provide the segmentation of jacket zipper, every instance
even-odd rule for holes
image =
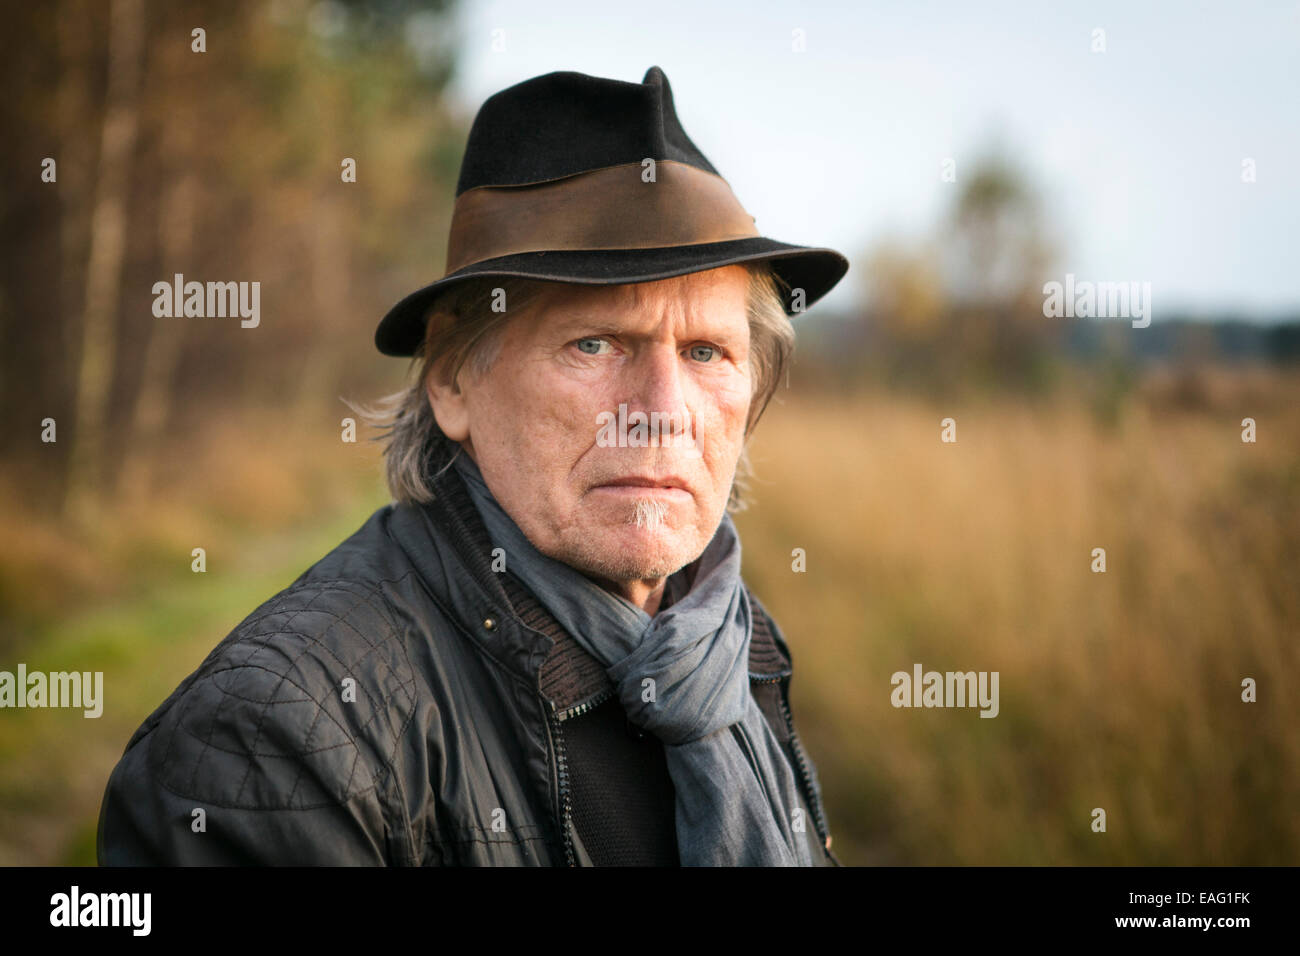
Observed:
[[[549,717],[558,786],[556,797],[566,863],[570,867],[576,866],[570,830],[571,807],[568,786],[568,774],[561,727],[559,718],[553,704]]]
[[[585,713],[613,696],[614,690],[607,690],[560,713],[551,702],[550,725],[556,763],[557,799],[566,863],[569,867],[577,867],[572,838],[571,807],[567,762],[563,740],[562,721]],[[815,826],[821,839],[823,853],[830,855],[825,845],[828,834],[819,796],[813,789],[805,755],[794,726],[784,687],[781,687],[779,697],[783,717],[791,737],[791,748],[795,756],[804,796],[812,811]],[[751,683],[778,683],[783,680],[783,675],[772,677],[750,677]]]
[[[812,812],[814,824],[821,839],[823,853],[830,858],[829,850],[826,846],[828,831],[823,813],[820,796],[814,791],[806,757],[794,726],[784,686],[782,686],[778,695],[781,706],[781,711],[789,732],[791,748],[794,754],[805,798]],[[751,677],[752,683],[781,683],[785,675],[778,675],[773,677]]]
[[[556,765],[557,791],[556,797],[562,835],[566,864],[569,868],[577,866],[573,844],[571,814],[571,800],[566,755],[563,738],[562,721],[589,711],[613,695],[614,691],[610,689],[602,692],[593,697],[562,712],[558,711],[552,701],[550,715],[550,725]]]

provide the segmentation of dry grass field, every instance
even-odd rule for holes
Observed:
[[[1153,377],[1125,402],[1115,422],[1102,423],[1079,402],[963,401],[933,406],[876,394],[844,400],[788,400],[761,423],[754,447],[761,501],[741,518],[747,580],[782,624],[796,661],[791,704],[821,773],[837,847],[855,864],[1295,864],[1300,857],[1300,499],[1300,382],[1249,375],[1211,375],[1190,380]],[[983,720],[976,710],[894,708],[889,675],[918,663],[927,670],[1000,672],[1000,713]],[[807,550],[807,571],[792,573],[790,554],[795,547]],[[1256,418],[1258,442],[1242,443],[1240,421]],[[957,422],[957,442],[940,443],[940,420]],[[1092,572],[1092,548],[1106,548],[1106,573]],[[1240,699],[1246,676],[1258,682],[1258,702]],[[1106,833],[1092,831],[1092,810],[1106,810]]]

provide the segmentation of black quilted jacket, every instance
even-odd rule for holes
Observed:
[[[488,534],[454,468],[435,479],[436,500],[423,506],[389,505],[377,511],[357,532],[242,622],[135,732],[108,783],[100,814],[97,854],[101,865],[286,864],[373,865],[677,865],[672,788],[660,742],[631,726],[600,663],[583,650],[512,575],[492,572]],[[815,770],[795,736],[788,703],[790,652],[775,625],[755,600],[755,626],[750,655],[751,690],[784,747],[801,783],[805,830],[818,865],[835,865]]]

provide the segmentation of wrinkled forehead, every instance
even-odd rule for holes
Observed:
[[[708,330],[735,334],[747,328],[747,298],[749,274],[745,268],[734,265],[670,278],[638,283],[607,285],[584,285],[569,283],[547,283],[530,303],[529,313],[535,327],[543,323],[548,330],[557,331],[573,326],[597,325],[630,333],[652,334],[669,329],[694,332]]]

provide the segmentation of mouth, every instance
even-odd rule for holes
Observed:
[[[630,475],[607,480],[591,487],[591,491],[623,498],[647,497],[685,501],[693,497],[686,481],[678,476],[667,476],[661,477]]]

